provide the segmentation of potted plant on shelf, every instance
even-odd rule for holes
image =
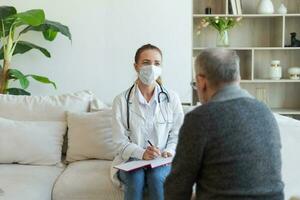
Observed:
[[[19,70],[11,68],[11,62],[14,55],[19,54],[23,54],[33,49],[39,50],[44,55],[50,58],[51,56],[47,49],[26,41],[22,41],[22,36],[30,31],[37,31],[43,33],[44,38],[49,41],[53,41],[56,37],[58,32],[59,32],[67,37],[71,40],[71,34],[68,27],[58,22],[50,21],[45,19],[44,11],[40,9],[29,10],[25,12],[16,13],[18,12],[14,7],[8,6],[0,6],[0,60],[3,60],[3,65],[0,64],[0,94],[27,95],[31,93],[27,91],[31,78],[39,82],[47,84],[52,84],[56,89],[56,84],[47,78],[48,77],[32,74],[24,74]],[[19,88],[10,87],[10,81],[18,81],[21,87]]]
[[[202,29],[210,25],[218,31],[217,40],[217,46],[220,47],[228,47],[229,45],[228,30],[234,27],[237,23],[241,21],[242,17],[222,17],[217,16],[213,17],[208,17],[202,18],[202,19],[198,28],[197,34],[199,35],[200,34]]]

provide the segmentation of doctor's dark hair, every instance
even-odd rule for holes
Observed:
[[[135,57],[134,60],[135,58],[135,63],[137,63],[140,57],[141,53],[145,51],[146,50],[154,50],[158,51],[162,58],[162,51],[157,47],[151,44],[147,44],[142,46],[136,51]]]
[[[147,50],[156,50],[161,56],[162,57],[163,57],[162,52],[158,47],[151,44],[146,44],[142,46],[136,51],[135,58],[134,56],[135,63],[137,63],[140,57],[141,53]],[[162,84],[162,80],[161,77],[157,77],[159,78],[156,81],[157,83],[161,85]]]

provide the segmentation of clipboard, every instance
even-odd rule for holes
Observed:
[[[151,160],[137,160],[131,161],[114,166],[114,168],[124,171],[128,172],[131,171],[144,167],[149,167],[154,168],[169,164],[171,164],[174,157],[168,157],[166,158],[162,157],[158,157],[158,158]]]

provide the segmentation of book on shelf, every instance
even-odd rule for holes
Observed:
[[[236,2],[237,13],[238,15],[242,15],[242,7],[241,0],[235,0]]]
[[[232,12],[232,6],[229,0],[228,7],[228,14],[232,14],[233,10]]]
[[[229,0],[229,7],[228,11],[229,9],[229,14],[237,15],[238,14],[237,11],[236,0]]]
[[[168,164],[172,163],[173,157],[168,157],[166,158],[162,157],[158,157],[158,158],[151,160],[135,160],[124,163],[123,163],[119,165],[114,166],[114,168],[125,171],[132,171],[136,169],[138,169],[144,167],[149,167],[154,168]]]

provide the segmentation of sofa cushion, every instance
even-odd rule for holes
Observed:
[[[93,94],[88,91],[81,91],[81,92],[62,94],[64,95],[50,96],[26,96],[4,95],[0,95],[0,117],[8,118],[16,120],[33,121],[66,121],[66,115],[65,111],[81,112],[89,110],[90,103],[93,98]]]
[[[57,164],[61,162],[61,152],[63,141],[63,137],[66,132],[66,123],[62,122],[36,121],[38,122],[30,121],[18,121],[5,119],[0,117],[0,163],[18,163],[23,164],[46,165],[53,165]]]
[[[90,112],[96,112],[103,109],[107,109],[110,107],[108,106],[99,99],[98,98],[94,98],[91,103],[90,106]]]
[[[53,166],[32,166],[26,165],[0,164],[0,191],[2,191],[0,194],[0,199],[3,200],[51,200],[51,195],[53,186],[56,180],[63,170],[64,169],[59,167]]]
[[[112,137],[112,109],[104,109],[97,112],[89,113],[76,113],[68,112],[67,122],[68,124],[68,145],[67,156],[66,161],[71,162],[80,160],[93,159],[101,159],[112,160],[114,156],[114,150],[116,149],[113,144]]]
[[[300,196],[300,169],[299,171],[300,163],[300,121],[287,117],[276,114],[274,114],[279,126],[281,136],[282,150],[282,172],[283,180],[285,184],[285,199],[289,199],[293,196]]]
[[[53,194],[53,200],[123,200],[123,192],[118,188],[113,185],[110,178],[110,171],[111,161],[97,160],[87,160],[85,161],[81,161],[70,163],[64,172],[57,181],[54,187]]]
[[[26,96],[4,95],[0,95],[0,117],[2,117],[16,120],[33,121],[62,121],[66,122],[66,111],[81,112],[85,112],[89,111],[90,107],[90,103],[95,99],[94,95],[89,91],[78,91],[80,92],[61,94],[63,95],[43,96]],[[63,150],[63,154],[67,153],[66,152],[67,146],[67,142],[68,141],[64,140]],[[100,100],[97,105],[102,105]],[[97,107],[96,105],[93,107]]]

